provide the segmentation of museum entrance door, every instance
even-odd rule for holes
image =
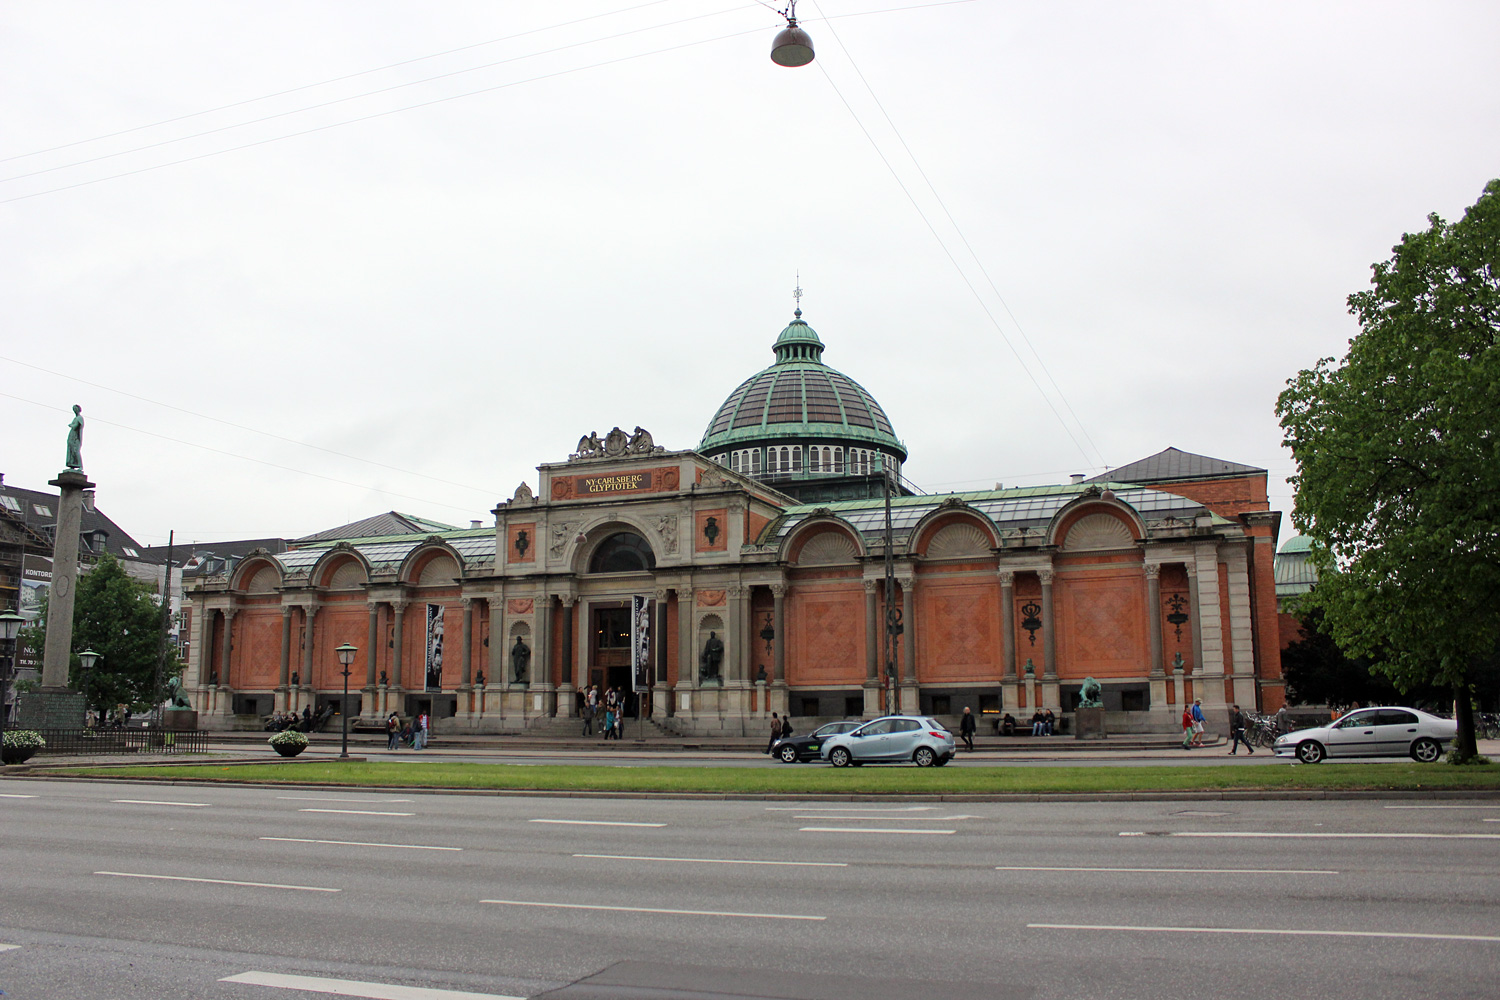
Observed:
[[[639,696],[631,692],[630,612],[628,602],[613,602],[605,604],[591,604],[590,614],[589,683],[599,686],[601,713],[606,691],[612,687],[622,693],[626,718],[637,718],[639,714]]]

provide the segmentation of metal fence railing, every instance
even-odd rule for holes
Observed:
[[[110,755],[142,752],[157,753],[201,753],[207,750],[207,733],[203,730],[177,731],[154,728],[80,728],[59,730],[48,729],[39,731],[46,745],[38,751],[39,755]]]

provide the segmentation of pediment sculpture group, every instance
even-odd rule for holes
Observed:
[[[640,426],[636,426],[633,433],[628,434],[616,425],[601,441],[596,431],[581,437],[575,452],[569,456],[569,461],[604,458],[615,458],[628,455],[647,455],[666,451],[663,447],[655,445],[651,434]]]

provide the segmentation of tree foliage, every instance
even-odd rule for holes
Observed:
[[[1348,297],[1349,308],[1362,327],[1342,360],[1326,358],[1291,379],[1278,400],[1278,416],[1298,466],[1293,522],[1319,544],[1320,581],[1310,597],[1339,647],[1350,656],[1367,658],[1402,691],[1433,682],[1467,693],[1476,672],[1500,652],[1500,181],[1492,181],[1460,221],[1450,224],[1433,214],[1425,231],[1405,235],[1389,260],[1374,264],[1371,288]],[[1460,750],[1473,751],[1468,697],[1460,698]]]

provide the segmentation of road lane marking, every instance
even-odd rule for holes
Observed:
[[[1408,809],[1431,810],[1440,809],[1444,810],[1467,809],[1482,809],[1489,810],[1500,809],[1500,805],[1406,805],[1384,805],[1384,809]]]
[[[860,820],[878,820],[890,822],[899,821],[927,822],[944,821],[956,821],[983,818],[978,816],[962,814],[943,816],[901,816],[879,815],[809,814],[800,814],[790,817],[794,819],[805,820],[817,819],[855,821]]]
[[[278,837],[262,836],[259,840],[286,842],[348,846],[362,846],[382,848],[393,848],[441,851],[463,851],[458,847],[364,842],[355,842],[301,838]]]
[[[665,828],[665,823],[612,821],[593,821],[562,819],[531,819],[527,822],[546,824],[593,826]]]
[[[480,903],[513,906],[591,910],[598,911],[652,913],[675,915],[710,916],[811,921],[826,921],[826,916],[768,913],[700,910],[578,904],[490,899],[481,899]]]
[[[935,806],[873,806],[827,807],[826,811],[887,813],[900,812],[918,812],[935,810]],[[800,806],[772,807],[765,807],[765,811],[780,811],[791,812],[804,811],[818,808],[814,805],[805,805]]]
[[[598,854],[573,854],[576,858],[695,863],[763,865],[823,867],[849,867],[849,863],[815,862],[768,860],[724,859],[669,857],[629,856]]]
[[[1195,838],[1288,839],[1461,839],[1500,840],[1500,834],[1461,834],[1382,832],[1309,832],[1189,831],[1185,832],[1168,832],[1165,836]],[[1142,834],[1122,834],[1121,836]]]
[[[30,794],[8,793],[0,793],[0,798],[9,798],[28,799],[37,797],[38,796]]]
[[[864,834],[919,834],[950,835],[957,832],[952,829],[912,829],[890,828],[850,828],[828,827],[801,827],[798,832],[841,833]]]
[[[157,880],[164,880],[268,888],[326,892],[332,893],[342,891],[337,888],[333,888],[219,879],[109,871],[97,871],[92,874],[98,875]]]
[[[20,945],[0,943],[0,951],[17,950],[21,948]]]
[[[152,800],[110,800],[114,803],[127,804],[136,804],[189,807],[207,807],[211,803]]]
[[[352,804],[367,803],[406,803],[414,801],[409,798],[385,798],[359,799],[344,797],[292,796],[276,796],[276,800],[289,801],[313,801],[340,802]]]
[[[1304,875],[1339,875],[1340,871],[1330,870],[1275,869],[1213,869],[1191,868],[1113,867],[995,866],[996,871],[1083,872],[1146,873],[1205,874],[1281,874]]]
[[[222,978],[220,982],[247,984],[381,1000],[525,1000],[525,998],[504,995],[406,986],[400,985],[250,971],[236,975]]]
[[[304,807],[296,810],[300,812],[362,815],[383,816],[393,816],[410,817],[416,815],[411,812],[381,811]]]
[[[1175,933],[1253,935],[1345,937],[1469,941],[1492,943],[1500,943],[1500,936],[1405,932],[1347,931],[1312,929],[1185,927],[1175,926],[1088,925],[1069,924],[1029,923],[1027,928],[1044,929],[1140,932],[1147,933]]]

